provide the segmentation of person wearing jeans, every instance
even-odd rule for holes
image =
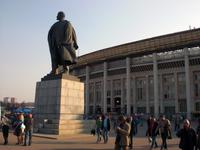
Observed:
[[[158,147],[157,141],[156,140],[157,134],[158,136],[159,131],[157,127],[158,127],[158,122],[154,117],[153,119],[154,123],[153,121],[152,135],[152,140],[151,149],[154,147],[154,148]],[[154,145],[155,145],[156,146],[154,146]]]
[[[172,136],[169,134],[171,123],[170,125],[170,121],[167,119],[166,119],[164,115],[160,115],[158,129],[160,128],[161,132],[161,137],[162,141],[161,150],[163,149],[167,149],[167,140],[168,136]]]
[[[96,143],[99,143],[101,140],[101,129],[102,123],[101,116],[97,116],[96,123],[96,127],[97,139]]]
[[[108,141],[108,134],[110,130],[110,120],[108,116],[109,115],[106,115],[102,117],[103,121],[102,119],[102,127],[103,135],[104,143],[107,143]]]
[[[25,135],[24,146],[25,146],[29,145],[30,147],[32,140],[32,133],[33,131],[32,127],[33,123],[32,114],[28,114],[25,118],[24,123],[26,127],[25,130]]]
[[[25,135],[24,146],[30,145],[29,146],[31,145],[32,135],[32,129],[28,130],[25,129]]]

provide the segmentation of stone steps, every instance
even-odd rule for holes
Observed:
[[[39,133],[50,134],[62,135],[71,134],[76,134],[85,133],[89,133],[90,131],[90,129],[85,128],[87,129],[82,128],[76,129],[58,129],[54,128],[56,129],[46,128],[41,128],[40,130],[39,128]]]
[[[91,120],[62,120],[62,124],[60,123],[61,124],[50,122],[52,123],[45,123],[43,128],[40,128],[39,131],[40,133],[55,134],[70,134],[85,133],[89,133],[95,126],[95,121]]]

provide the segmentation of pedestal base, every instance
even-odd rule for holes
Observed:
[[[41,82],[37,82],[36,88],[35,105],[35,109],[34,126],[34,130],[40,133],[59,134],[57,135],[68,134],[72,134],[77,133],[84,132],[88,125],[89,125],[86,121],[82,120],[84,112],[84,84],[79,81],[79,79],[74,76],[67,75],[63,75],[55,76],[47,76],[43,78]]]

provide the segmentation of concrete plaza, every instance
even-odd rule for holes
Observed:
[[[27,147],[19,145],[15,145],[16,141],[16,137],[11,133],[10,132],[9,139],[9,144],[5,146],[6,145],[2,145],[3,141],[2,133],[0,133],[1,134],[0,139],[0,150],[22,150],[26,149],[33,150],[112,150],[114,149],[114,145],[115,137],[110,137],[109,142],[106,144],[102,143],[96,144],[96,137],[88,134],[75,135],[67,136],[63,136],[55,137],[57,136],[35,135],[33,137],[33,142],[31,146],[27,146]],[[148,142],[147,137],[135,137],[134,140],[134,150],[147,150],[151,147],[150,146]],[[172,140],[168,140],[168,149],[171,150],[179,150],[178,146],[179,140],[178,138],[173,138]],[[161,141],[160,137],[159,136],[157,142],[158,140],[159,147],[160,147]],[[159,148],[157,148],[157,149],[161,149]]]

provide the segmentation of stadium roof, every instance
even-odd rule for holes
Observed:
[[[115,46],[113,47],[107,48],[83,55],[78,58],[78,64],[75,65],[74,68],[86,65],[87,64],[95,63],[108,60],[121,58],[129,56],[134,57],[134,56],[150,54],[154,52],[160,52],[171,51],[179,49],[182,49],[186,47],[190,48],[191,47],[195,47],[200,46],[200,28],[189,30],[173,33],[155,37],[150,38],[137,41],[124,44]]]

